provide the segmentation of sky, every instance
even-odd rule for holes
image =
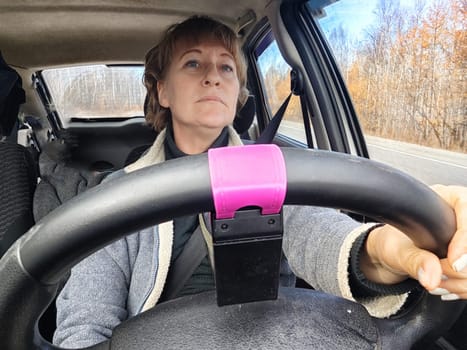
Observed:
[[[324,31],[326,31],[336,26],[335,20],[338,18],[340,19],[346,17],[346,31],[352,32],[354,37],[358,37],[362,35],[365,28],[372,24],[373,18],[373,11],[378,0],[341,0],[325,8],[327,16],[323,18],[319,21]]]
[[[336,24],[335,20],[345,18],[345,31],[352,33],[352,37],[356,39],[364,36],[366,28],[371,25],[374,19],[374,14],[373,12],[376,7],[379,0],[340,0],[324,9],[328,15],[319,21],[324,31],[330,30],[337,25]],[[417,0],[400,0],[401,7],[413,7]],[[427,6],[435,0],[425,0]],[[395,1],[393,0],[385,0],[388,1]]]

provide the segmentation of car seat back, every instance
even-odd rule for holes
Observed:
[[[32,202],[34,190],[37,182],[37,173],[36,166],[31,153],[23,146],[16,143],[14,130],[18,120],[19,107],[25,100],[25,94],[22,88],[22,82],[18,73],[7,65],[0,53],[0,258],[13,243],[34,224],[32,212]]]
[[[80,193],[100,183],[107,173],[88,170],[78,166],[70,164],[63,159],[56,159],[47,152],[42,152],[39,158],[39,169],[41,179],[34,194],[34,203],[33,207],[35,220],[38,221],[59,206]]]
[[[0,144],[0,258],[13,243],[18,238],[28,230],[34,223],[32,207],[33,200],[33,196],[37,181],[37,173],[35,163],[30,153],[25,147],[20,145],[2,141]]]

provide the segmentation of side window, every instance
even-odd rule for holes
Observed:
[[[290,93],[290,73],[291,69],[282,56],[276,42],[270,32],[263,40],[255,51],[257,68],[263,82],[264,93],[266,97],[269,110],[272,118]],[[278,130],[278,133],[305,144],[307,143],[300,102],[300,97],[293,95],[286,110]]]
[[[389,164],[406,172],[428,184],[438,183],[467,185],[466,171],[467,167],[467,123],[465,111],[466,71],[465,65],[466,15],[458,1],[409,1],[405,2],[382,0],[372,1],[368,3],[342,0],[324,8],[325,12],[317,20],[332,50],[350,94],[364,132],[371,158]]]

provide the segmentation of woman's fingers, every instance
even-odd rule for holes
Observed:
[[[447,259],[442,259],[441,262],[443,273],[441,282],[437,288],[433,290],[430,290],[430,293],[436,295],[440,295],[443,300],[448,300],[467,299],[467,272],[456,272],[449,263]]]
[[[454,270],[459,272],[467,269],[467,187],[457,186],[451,186],[435,185],[431,188],[440,195],[455,211],[457,228],[448,248],[448,255],[447,257],[450,264]]]
[[[421,285],[433,295],[439,295],[441,299],[446,301],[462,299],[467,299],[467,271],[463,271],[459,272],[455,271],[447,259],[440,259],[434,254],[428,251],[419,248],[415,247],[407,249],[400,255],[401,267],[412,277],[418,280]]]
[[[386,225],[375,230],[367,243],[367,249],[371,255],[373,263],[377,266],[376,271],[366,277],[378,283],[397,283],[401,281],[404,275],[418,280],[421,285],[433,295],[438,295],[444,300],[448,300],[467,299],[467,272],[459,272],[455,271],[447,259],[439,259],[434,253],[417,247],[409,237],[393,227]]]
[[[431,187],[455,210],[457,228],[449,244],[447,258],[440,260],[435,254],[415,246],[411,239],[403,233],[390,225],[385,225],[372,231],[368,237],[366,247],[370,268],[365,269],[370,273],[366,276],[379,283],[396,283],[408,275],[415,279],[432,294],[441,296],[443,300],[467,299],[467,187],[435,185]]]
[[[439,287],[443,275],[441,266],[440,261],[436,255],[428,251],[418,248],[414,248],[418,251],[416,252],[417,257],[413,263],[409,261],[406,264],[406,265],[410,271],[409,273],[413,278],[417,279],[422,286],[429,291]]]
[[[440,262],[437,256],[429,251],[418,248],[409,237],[399,230],[389,225],[386,225],[375,229],[371,232],[367,240],[366,250],[376,269],[368,269],[372,274],[366,276],[376,282],[389,284],[397,283],[409,276],[420,281],[423,286],[428,289],[436,288],[439,284],[441,280],[442,270]]]

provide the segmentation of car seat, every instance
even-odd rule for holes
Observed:
[[[253,123],[256,113],[256,108],[255,99],[253,95],[249,95],[247,100],[240,110],[238,112],[233,122],[233,126],[234,128],[243,140],[251,140],[251,137],[249,131],[250,128]]]
[[[39,158],[39,165],[40,181],[37,186],[34,196],[34,203],[33,207],[34,219],[38,221],[59,206],[80,193],[100,183],[107,173],[93,171],[71,164],[66,161],[66,157],[61,156],[52,151],[55,144],[53,142],[48,145],[47,149],[44,149]]]
[[[35,163],[30,153],[24,146],[4,141],[0,141],[0,258],[12,244],[34,224],[32,205],[33,201],[33,196],[37,181],[37,173]]]
[[[12,244],[34,224],[32,207],[33,195],[37,181],[37,169],[32,155],[27,148],[16,143],[15,125],[17,125],[19,108],[21,104],[25,102],[25,94],[22,88],[22,81],[18,73],[7,65],[0,52],[0,258]]]

